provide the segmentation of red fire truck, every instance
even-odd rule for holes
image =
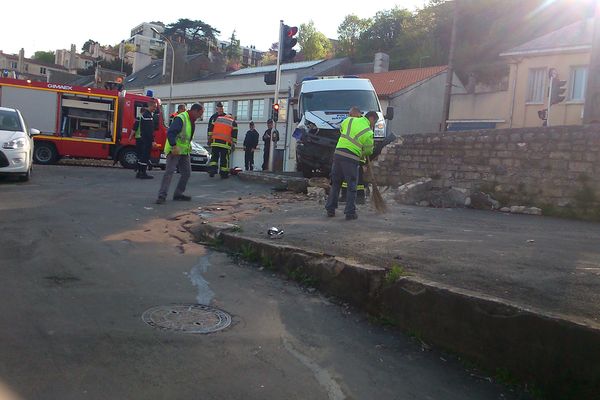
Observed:
[[[42,134],[34,136],[34,161],[40,164],[53,164],[63,157],[102,159],[111,159],[127,168],[134,168],[137,161],[135,149],[135,139],[129,140],[132,128],[143,107],[147,106],[152,97],[127,93],[123,91],[99,89],[60,84],[0,78],[0,106],[20,109],[30,127],[40,130]],[[152,151],[151,158],[158,161],[166,139],[166,128],[161,114],[159,127],[155,134],[156,145]]]

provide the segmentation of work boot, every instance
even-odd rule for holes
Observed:
[[[141,165],[140,168],[140,179],[153,179],[154,177],[147,174],[146,169],[147,171],[147,166],[145,165]]]
[[[166,200],[165,198],[159,197],[155,202],[155,204],[164,204]]]
[[[189,196],[182,194],[178,194],[180,195],[174,195],[173,198],[174,201],[191,201],[191,196]]]
[[[139,163],[136,163],[135,167],[134,168],[135,172],[136,170],[136,177],[137,179],[141,178],[141,167]]]
[[[348,220],[356,220],[358,218],[357,214],[346,214],[345,219]]]

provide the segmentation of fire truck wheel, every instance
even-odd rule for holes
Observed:
[[[33,157],[35,162],[39,164],[44,164],[46,165],[55,163],[57,160],[57,152],[55,147],[53,144],[45,142],[36,142],[34,146],[34,152]]]
[[[127,169],[133,169],[136,167],[137,163],[137,154],[135,148],[131,147],[129,147],[124,149],[120,152],[119,161],[122,166]]]

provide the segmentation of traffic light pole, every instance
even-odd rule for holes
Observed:
[[[280,20],[279,31],[279,40],[277,60],[276,73],[276,80],[274,98],[274,104],[278,104],[279,100],[279,92],[281,77],[281,63],[283,40],[282,38],[283,34],[283,20]],[[269,151],[269,155],[268,170],[272,172],[274,169],[274,164],[275,142],[273,142],[274,133],[277,129],[277,121],[273,121],[273,129],[271,133],[271,139]],[[271,107],[271,117],[273,114],[273,107]]]
[[[550,119],[552,103],[552,92],[554,77],[552,74],[550,77],[548,95],[548,104],[546,116],[546,127],[550,127]]]

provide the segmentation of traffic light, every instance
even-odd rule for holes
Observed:
[[[279,109],[280,107],[278,103],[274,103],[272,107],[272,119],[275,123],[276,122],[278,121],[279,113]]]
[[[566,85],[566,81],[557,78],[552,79],[550,98],[550,104],[553,105],[561,102],[565,100]]]
[[[297,40],[294,36],[298,33],[298,27],[291,27],[287,25],[283,25],[281,35],[281,63],[292,62],[296,55],[296,51],[292,48],[297,44]]]
[[[275,85],[276,83],[276,71],[272,71],[267,73],[264,75],[264,81],[266,85]]]

